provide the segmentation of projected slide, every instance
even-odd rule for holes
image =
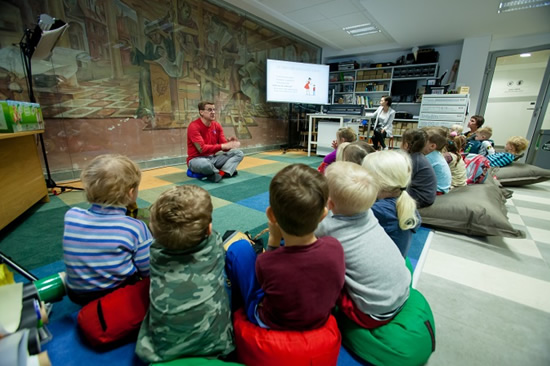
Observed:
[[[267,79],[266,83],[267,87],[266,93],[268,102],[282,102],[312,104],[328,104],[328,95],[329,65],[324,65],[274,60],[267,59]]]

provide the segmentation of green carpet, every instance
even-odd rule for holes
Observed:
[[[267,227],[265,213],[268,202],[268,190],[271,179],[280,170],[291,163],[303,163],[316,168],[323,159],[319,156],[309,157],[291,152],[277,155],[263,153],[248,155],[239,167],[239,174],[235,177],[223,180],[218,184],[186,177],[186,165],[172,167],[175,172],[167,174],[157,173],[153,170],[143,173],[148,176],[152,175],[159,186],[153,188],[140,190],[137,203],[139,207],[149,207],[161,193],[176,185],[187,184],[196,184],[209,191],[214,205],[213,224],[215,230],[222,234],[227,230],[249,231],[253,236]],[[38,203],[0,232],[0,250],[19,264],[29,270],[62,260],[63,217],[66,211],[71,207],[90,207],[81,191],[65,192],[59,196],[50,196],[51,201],[47,203]],[[267,234],[261,237],[267,239]]]

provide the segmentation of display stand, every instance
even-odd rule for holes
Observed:
[[[423,96],[420,112],[418,127],[422,127],[441,126],[449,128],[456,124],[463,125],[469,109],[469,94],[427,94]]]

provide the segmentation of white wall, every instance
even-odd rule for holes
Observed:
[[[469,114],[472,115],[477,114],[482,84],[491,41],[491,35],[465,39],[463,44],[456,86],[470,86],[470,105]]]
[[[534,104],[536,102],[546,67],[546,62],[534,63],[521,63],[519,59],[517,64],[497,64],[495,69],[488,100],[487,107],[484,114],[486,121],[486,125],[493,128],[493,134],[492,138],[497,146],[504,146],[507,140],[511,136],[527,136],[528,129],[530,125]]]
[[[489,52],[511,50],[517,50],[546,45],[550,45],[550,33],[526,36],[494,39],[490,36],[485,36],[465,39],[462,50],[461,62],[458,74],[457,86],[463,85],[470,86],[470,93],[471,105],[470,114],[475,114],[479,112],[478,110],[481,94],[481,87],[489,54]]]

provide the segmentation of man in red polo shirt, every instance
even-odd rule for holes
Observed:
[[[187,143],[188,151],[187,164],[189,169],[194,173],[205,175],[211,181],[218,182],[224,177],[229,177],[237,174],[236,168],[243,158],[243,152],[239,149],[240,143],[236,137],[230,137],[228,141],[224,135],[223,129],[219,123],[215,121],[215,113],[216,111],[214,103],[207,101],[201,101],[198,105],[200,117],[189,124],[187,132]]]

